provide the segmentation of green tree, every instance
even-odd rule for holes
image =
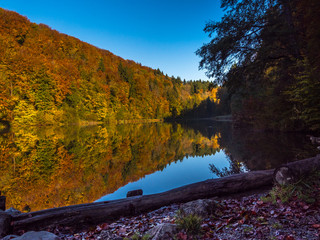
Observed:
[[[308,43],[313,43],[308,39],[307,28],[312,33],[315,29],[311,30],[303,24],[306,14],[310,19],[310,15],[318,19],[316,3],[310,0],[313,4],[301,6],[299,0],[241,0],[235,1],[223,0],[221,5],[226,12],[224,16],[220,22],[211,22],[207,24],[204,30],[213,39],[196,51],[201,58],[200,68],[207,70],[207,75],[216,79],[219,83],[223,83],[227,88],[231,98],[232,111],[236,119],[251,123],[260,128],[291,130],[310,128],[310,122],[306,121],[316,110],[320,110],[320,104],[310,105],[303,104],[304,100],[313,87],[317,88],[316,81],[311,81],[308,75],[308,93],[304,96],[300,94],[300,98],[292,97],[300,91],[302,81],[300,76],[307,76],[308,68],[301,68],[300,62],[308,57]],[[299,115],[296,107],[300,104],[307,108],[304,114],[309,113],[309,117]],[[310,99],[318,99],[314,94]],[[320,50],[315,46],[312,50]],[[313,68],[319,69],[319,65]],[[291,94],[291,100],[287,97]]]
[[[133,73],[131,69],[130,69],[126,66],[122,64],[122,63],[121,61],[118,65],[118,72],[121,78],[122,79],[126,82],[130,83],[133,79]]]
[[[105,72],[106,69],[105,68],[104,61],[103,63],[103,58],[100,58],[99,65],[97,71]]]

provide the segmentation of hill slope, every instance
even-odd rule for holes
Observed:
[[[155,70],[129,60],[125,60],[107,51],[98,48],[74,38],[51,29],[45,25],[32,23],[26,18],[14,12],[8,11],[0,8],[0,120],[10,121],[16,124],[30,125],[59,123],[63,124],[76,122],[80,120],[91,121],[105,121],[125,119],[159,119],[176,116],[199,105],[204,100],[209,98],[213,101],[216,95],[216,89],[207,82],[182,83],[180,79],[171,78],[163,74],[159,69]]]

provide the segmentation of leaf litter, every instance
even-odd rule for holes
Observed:
[[[201,226],[201,233],[195,236],[189,236],[182,230],[176,235],[176,239],[212,239],[216,240],[229,239],[274,239],[281,240],[320,239],[320,203],[319,199],[312,203],[307,203],[297,198],[293,198],[289,202],[283,203],[279,200],[275,203],[260,200],[261,195],[252,195],[247,197],[229,199],[215,200],[214,208],[215,210],[211,216],[203,220]],[[173,204],[148,213],[133,217],[123,217],[116,221],[111,223],[104,223],[86,231],[75,233],[71,229],[57,228],[51,231],[64,240],[110,239],[128,239],[137,234],[144,235],[148,230],[161,223],[175,223],[175,217],[179,208],[179,204]],[[69,234],[64,233],[69,231]]]

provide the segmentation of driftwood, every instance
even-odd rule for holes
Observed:
[[[128,192],[126,196],[127,198],[130,197],[143,195],[143,190],[141,189],[137,189],[139,190],[128,191]]]
[[[281,166],[275,169],[273,175],[274,181],[276,184],[283,185],[293,183],[297,181],[303,176],[305,176],[309,174],[313,171],[319,169],[320,169],[320,155],[317,155],[316,157],[293,162]]]
[[[12,216],[9,214],[4,212],[0,212],[0,238],[5,236],[11,233],[12,232],[12,228],[11,224],[12,220]]]
[[[279,167],[274,170],[273,178],[275,183],[279,185],[284,185],[288,184],[293,183],[296,181],[297,177],[294,173],[289,166],[285,165]]]
[[[13,223],[14,230],[37,230],[42,229],[50,225],[60,225],[78,227],[86,226],[114,220],[122,216],[129,216],[156,209],[169,204],[180,202],[185,202],[207,197],[219,196],[230,193],[234,193],[272,184],[272,178],[273,170],[259,171],[239,174],[223,178],[209,180],[188,185],[165,192],[156,194],[133,197],[117,200],[77,205],[51,209],[28,213],[13,217]]]
[[[273,181],[273,176],[274,170],[265,170],[261,171],[255,171],[247,173],[238,174],[222,178],[208,180],[188,185],[165,192],[156,194],[132,197],[124,199],[110,201],[76,205],[39,211],[21,214],[17,216],[13,216],[13,230],[37,230],[44,229],[50,226],[60,225],[65,226],[80,228],[104,222],[109,222],[123,216],[130,216],[135,215],[152,210],[174,203],[181,203],[203,198],[208,198],[216,196],[221,196],[259,188],[265,186],[271,186]],[[290,163],[288,165],[293,172],[298,175],[305,174],[315,169],[320,169],[320,156],[317,157]]]
[[[6,207],[6,197],[5,196],[0,196],[0,210],[5,211]],[[1,191],[0,194],[1,195]]]

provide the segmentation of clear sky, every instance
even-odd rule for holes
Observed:
[[[84,0],[13,0],[0,0],[0,7],[17,12],[29,18],[32,22],[45,24],[58,31],[78,38],[100,48],[108,50],[117,55],[156,69],[158,68],[170,76],[178,76],[187,80],[208,79],[203,71],[198,71],[199,57],[195,55],[195,51],[210,40],[203,31],[206,22],[212,20],[216,21],[220,20],[223,14],[220,8],[220,0]]]

